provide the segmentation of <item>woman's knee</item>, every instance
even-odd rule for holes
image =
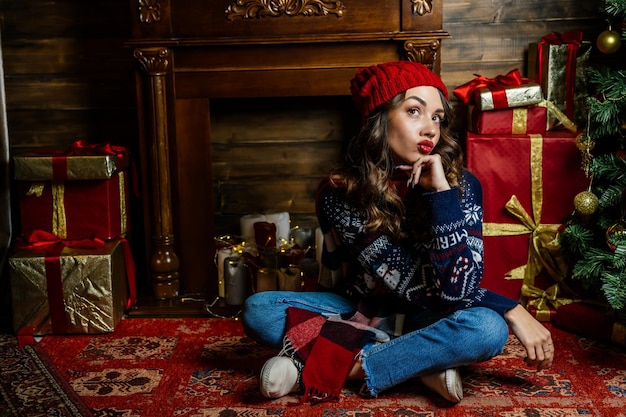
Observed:
[[[494,356],[501,353],[508,338],[509,334],[508,325],[502,316],[498,313],[488,308],[478,307],[465,310],[464,317],[465,325],[473,328],[473,332],[482,346],[484,346],[487,356]]]
[[[270,291],[266,292],[261,292],[255,293],[245,299],[242,309],[242,323],[245,328],[253,323],[255,323],[266,318],[273,313],[277,302],[277,295]]]

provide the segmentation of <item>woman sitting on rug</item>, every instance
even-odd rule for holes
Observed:
[[[526,350],[525,363],[540,370],[551,366],[554,355],[550,332],[517,302],[479,287],[483,272],[482,210],[482,191],[479,180],[462,167],[462,151],[449,130],[451,111],[446,87],[439,77],[422,64],[402,60],[361,68],[351,83],[351,93],[364,122],[359,134],[351,141],[344,167],[320,183],[317,199],[317,212],[324,239],[323,262],[337,284],[329,291],[307,292],[259,292],[248,298],[244,306],[243,323],[246,333],[258,342],[283,349],[279,355],[268,360],[261,371],[260,389],[265,397],[276,398],[292,392],[303,391],[306,399],[321,400],[337,398],[346,379],[365,379],[362,394],[375,397],[384,390],[417,376],[424,384],[451,402],[460,402],[464,393],[458,367],[487,360],[501,353],[511,330]]]

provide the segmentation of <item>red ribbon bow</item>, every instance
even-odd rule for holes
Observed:
[[[116,155],[121,166],[122,166],[128,152],[126,148],[119,146],[114,146],[109,143],[97,144],[90,144],[83,140],[78,140],[69,145],[69,150],[59,152],[60,156],[53,156],[53,178],[58,179],[66,179],[67,173],[67,156],[94,155]]]
[[[43,230],[35,230],[24,239],[16,239],[17,249],[36,249],[47,250],[51,249],[56,245],[60,246],[62,251],[64,247],[92,249],[102,248],[105,244],[104,240],[98,238],[75,240],[65,240],[54,234]]]
[[[583,32],[570,32],[563,34],[557,32],[553,32],[542,37],[541,43],[545,43],[557,45],[565,44],[569,44],[580,45],[583,39]]]
[[[519,69],[514,69],[503,75],[499,75],[494,78],[488,78],[481,75],[475,74],[476,78],[467,83],[457,87],[453,91],[454,95],[467,104],[471,101],[474,91],[480,88],[487,87],[493,92],[502,90],[506,87],[519,86],[528,81],[528,79],[522,77]],[[504,103],[500,103],[497,107],[507,107],[506,99],[506,95],[504,95]],[[494,104],[499,100],[494,94]]]

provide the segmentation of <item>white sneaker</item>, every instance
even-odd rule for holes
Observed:
[[[278,398],[288,394],[299,390],[299,382],[300,372],[290,357],[280,356],[275,356],[266,361],[261,371],[260,378],[260,389],[262,394],[268,398]]]
[[[440,394],[442,397],[451,402],[456,403],[460,402],[463,398],[463,392],[461,376],[457,368],[453,368],[421,377],[422,382],[430,389]]]

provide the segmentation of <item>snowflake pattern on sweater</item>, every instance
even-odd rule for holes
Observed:
[[[333,235],[340,237],[338,243],[339,249],[332,254],[324,251],[323,262],[327,267],[336,269],[340,259],[341,263],[348,264],[349,275],[346,284],[350,295],[362,298],[379,297],[378,302],[383,298],[388,303],[402,304],[397,301],[438,310],[453,310],[475,306],[487,306],[503,314],[518,303],[479,287],[483,274],[482,205],[482,188],[477,178],[468,171],[464,171],[460,186],[444,192],[407,193],[397,184],[398,193],[405,199],[408,208],[411,204],[410,198],[423,198],[431,212],[430,226],[431,242],[420,243],[407,239],[395,240],[381,233],[366,233],[364,227],[365,216],[346,197],[345,189],[333,186],[323,181],[318,191],[317,210],[321,229],[324,234],[334,231]],[[387,311],[395,306],[377,307]]]

